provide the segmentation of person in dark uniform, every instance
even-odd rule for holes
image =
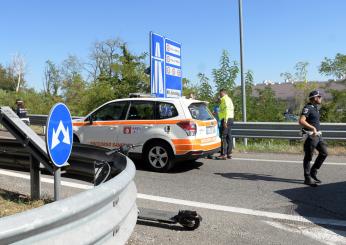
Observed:
[[[304,174],[305,179],[304,184],[312,186],[317,186],[316,183],[322,183],[317,177],[317,172],[322,165],[328,154],[327,151],[327,147],[326,143],[322,140],[322,134],[320,130],[320,115],[318,105],[322,104],[321,103],[322,97],[319,91],[315,90],[309,94],[309,103],[305,105],[303,109],[299,120],[299,124],[303,126],[302,132],[304,137],[306,138],[304,145],[304,150],[305,154],[303,162]],[[317,149],[319,153],[313,165],[310,170],[310,163],[315,149]]]
[[[19,118],[26,118],[27,116],[27,111],[24,105],[24,102],[22,100],[18,99],[16,101],[16,106],[17,106],[16,110],[16,114],[17,114]]]

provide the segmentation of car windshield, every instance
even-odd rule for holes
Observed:
[[[213,119],[214,118],[211,113],[207,107],[208,106],[204,103],[193,103],[188,107],[190,112],[193,119],[202,120],[204,121]]]

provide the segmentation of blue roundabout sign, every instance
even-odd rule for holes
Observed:
[[[72,120],[70,112],[66,105],[62,103],[58,103],[53,106],[50,112],[47,122],[46,133],[46,139],[47,151],[50,158],[56,167],[60,167],[64,166],[67,162],[72,150],[73,141],[73,137]]]

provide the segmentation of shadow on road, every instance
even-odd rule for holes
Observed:
[[[189,231],[189,230],[179,225],[170,224],[160,223],[152,221],[141,220],[137,220],[137,225],[150,226],[160,228],[171,230],[180,231]]]
[[[196,169],[200,169],[200,168],[203,164],[202,162],[194,161],[183,161],[185,162],[180,162],[176,163],[174,167],[170,170],[168,174],[173,174],[187,172]],[[134,161],[137,170],[146,171],[152,171],[140,160],[136,160]]]
[[[289,199],[295,206],[295,212],[302,216],[323,227],[329,229],[333,228],[333,232],[338,232],[335,228],[341,230],[346,231],[346,181],[337,183],[325,184],[319,185],[317,188],[305,187],[281,190],[275,191],[277,193]],[[328,224],[321,224],[314,218],[319,218],[339,220],[344,223],[342,227]],[[344,235],[342,234],[340,231],[340,235]]]
[[[280,178],[269,175],[263,174],[243,173],[214,173],[223,177],[232,179],[241,180],[261,181],[271,181],[280,182],[295,183],[302,184],[303,182],[303,180],[296,179],[292,179]]]
[[[200,168],[203,164],[202,162],[196,161],[183,161],[185,162],[180,162],[176,163],[175,167],[169,172],[172,173],[180,173],[190,171],[196,169],[200,169]]]

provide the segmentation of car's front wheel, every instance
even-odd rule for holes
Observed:
[[[156,141],[149,144],[149,145],[145,147],[144,155],[145,161],[150,169],[154,171],[161,172],[167,172],[172,168],[174,164],[173,159],[173,153],[171,147],[166,143],[162,141]]]

